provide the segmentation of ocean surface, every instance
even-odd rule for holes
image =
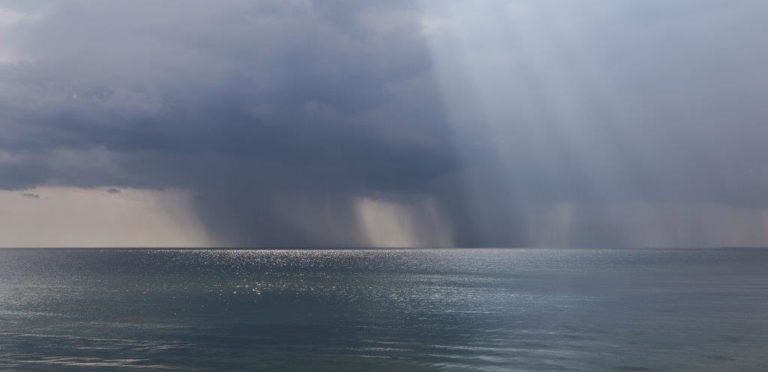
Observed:
[[[350,371],[515,370],[652,371],[662,370],[721,371],[768,371],[768,249],[709,250],[523,250],[519,249],[443,250],[0,250],[0,370],[38,370],[125,369]]]

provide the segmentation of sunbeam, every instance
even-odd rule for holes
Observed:
[[[633,64],[651,64],[655,61],[634,59],[635,55],[617,55],[623,51],[628,54],[659,37],[659,31],[647,31],[647,40],[635,40],[638,25],[652,22],[641,17],[642,6],[635,7],[625,3],[544,1],[474,2],[422,0],[425,23],[432,26],[426,36],[457,153],[463,167],[472,221],[480,228],[481,244],[546,245],[553,241],[559,245],[684,246],[699,243],[698,235],[712,223],[695,223],[698,213],[720,216],[718,224],[742,230],[729,222],[739,214],[751,214],[695,184],[685,185],[700,174],[697,168],[679,166],[676,156],[698,156],[698,146],[707,145],[707,139],[693,135],[684,143],[674,143],[670,133],[700,124],[669,115],[656,108],[657,97],[640,90],[634,82],[640,70],[654,67],[637,68]],[[734,240],[729,232],[709,237],[712,246],[737,244],[766,245],[762,232],[764,224]],[[694,106],[696,98],[679,102],[707,121],[708,109]],[[670,199],[687,198],[690,192],[707,194],[670,208]],[[687,28],[677,29],[677,39],[704,38],[706,34],[688,35]],[[627,22],[621,39],[610,32],[619,21]],[[669,224],[686,227],[681,231],[669,232]],[[672,16],[687,22],[690,14],[682,13]],[[614,205],[635,206],[618,213]],[[687,210],[681,214],[667,213],[672,208]],[[676,65],[659,66],[657,74]],[[658,84],[674,86],[673,79]],[[750,2],[735,6],[749,9]],[[716,66],[725,62],[709,61]]]

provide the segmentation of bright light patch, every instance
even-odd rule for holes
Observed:
[[[190,208],[190,196],[188,192],[177,190],[166,190],[162,191],[112,188],[89,189],[62,187],[43,187],[25,191],[0,191],[0,247],[202,247],[211,245],[203,227]]]
[[[453,246],[453,241],[450,228],[445,219],[439,212],[434,202],[430,200],[420,200],[408,202],[399,202],[369,198],[358,199],[357,205],[358,217],[366,238],[368,246],[379,247],[432,247]]]
[[[8,46],[7,37],[13,27],[25,20],[32,18],[32,16],[7,9],[0,8],[0,63],[17,63],[25,60],[18,53]]]

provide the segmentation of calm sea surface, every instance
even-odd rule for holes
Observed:
[[[768,250],[498,250],[0,250],[0,370],[103,369],[128,368],[200,370],[223,369],[318,371],[363,370],[588,370],[644,371],[663,370],[722,371],[768,371]]]

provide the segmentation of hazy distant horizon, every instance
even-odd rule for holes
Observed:
[[[721,246],[699,247],[572,247],[470,247],[355,247],[351,246],[341,247],[278,247],[218,247],[212,246],[208,247],[160,246],[155,247],[149,246],[138,247],[114,246],[99,247],[95,246],[83,247],[67,247],[63,246],[45,247],[0,247],[3,250],[22,250],[27,249],[50,250],[120,250],[183,251],[225,251],[229,250],[236,251],[308,251],[312,250],[325,251],[332,251],[337,250],[344,251],[389,250],[393,251],[416,250],[430,251],[451,250],[483,250],[487,251],[498,250],[560,250],[564,251],[571,250],[594,250],[598,251],[613,250],[634,250],[638,251],[649,250],[675,251],[696,250],[757,250],[768,249],[768,247],[748,246],[737,247]]]

